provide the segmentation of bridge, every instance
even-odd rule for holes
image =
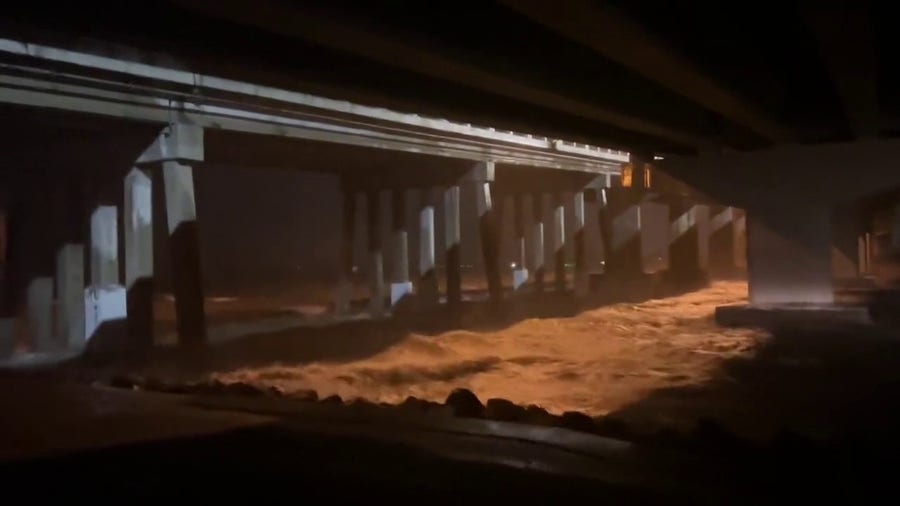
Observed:
[[[448,268],[447,305],[459,303],[460,205],[475,207],[490,298],[497,304],[504,296],[499,258],[499,196],[512,198],[510,223],[519,253],[513,289],[532,283],[542,290],[544,272],[554,271],[557,289],[567,289],[564,249],[570,229],[575,250],[572,289],[582,295],[601,285],[644,282],[642,236],[666,234],[673,277],[690,282],[705,277],[709,230],[721,231],[728,251],[739,241],[744,218],[730,207],[707,208],[713,202],[745,209],[751,309],[779,307],[802,312],[830,307],[852,319],[864,318],[860,309],[835,305],[835,279],[860,277],[874,256],[889,250],[890,234],[875,224],[891,209],[900,176],[883,168],[900,150],[892,135],[891,108],[873,91],[890,83],[890,73],[875,74],[880,39],[852,39],[862,33],[887,34],[876,12],[860,9],[837,20],[833,12],[788,10],[772,21],[772,36],[763,43],[745,26],[766,13],[747,8],[698,14],[692,22],[726,42],[716,48],[667,27],[668,10],[640,2],[624,5],[576,1],[572,17],[538,1],[479,2],[475,18],[466,2],[436,8],[399,4],[376,8],[340,2],[202,2],[179,0],[128,7],[98,1],[99,10],[63,6],[50,17],[29,5],[4,24],[0,98],[17,128],[6,136],[11,167],[80,166],[65,176],[70,182],[95,168],[101,152],[109,179],[84,192],[91,216],[90,262],[82,263],[76,234],[62,241],[57,277],[75,279],[70,297],[74,305],[85,263],[91,303],[136,322],[146,321],[153,278],[149,215],[151,174],[160,166],[180,334],[185,342],[202,342],[205,331],[192,173],[196,166],[235,165],[314,168],[320,143],[343,147],[352,159],[342,171],[344,248],[337,312],[348,311],[353,216],[362,210],[353,194],[365,194],[373,314],[384,314],[407,294],[437,300],[434,266],[442,256]],[[116,202],[123,170],[130,168],[123,199],[125,279],[117,277]],[[641,210],[651,202],[669,206],[670,223],[653,233],[641,224]],[[392,246],[381,244],[378,198],[392,189]],[[52,281],[44,277],[17,282],[39,307],[48,307]],[[592,275],[585,243],[603,243],[604,282]],[[9,185],[41,185],[20,169],[6,172]],[[416,223],[408,219],[406,191],[420,192]],[[390,282],[383,275],[387,250],[397,266]],[[435,207],[444,212],[446,231],[435,231]],[[417,230],[419,251],[409,254],[409,229]],[[472,202],[460,202],[460,187],[472,189]],[[444,235],[446,251],[435,251],[435,235]],[[736,71],[733,59],[752,77]]]

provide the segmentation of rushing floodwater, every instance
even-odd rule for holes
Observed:
[[[676,297],[635,304],[619,304],[587,311],[570,318],[528,319],[501,330],[480,332],[461,330],[430,336],[411,334],[389,348],[364,359],[342,362],[316,362],[295,366],[271,365],[217,373],[213,376],[225,382],[240,381],[275,387],[287,392],[313,388],[322,396],[337,394],[345,399],[362,398],[377,402],[399,403],[409,396],[441,402],[456,387],[469,388],[484,400],[500,396],[520,404],[537,404],[556,414],[572,409],[599,416],[631,404],[658,388],[705,383],[719,373],[722,360],[751,353],[764,336],[760,331],[718,328],[712,320],[714,306],[746,300],[745,282],[719,282],[706,289]]]

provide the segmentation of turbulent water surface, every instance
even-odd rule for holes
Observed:
[[[458,330],[431,336],[412,334],[372,356],[351,361],[310,363],[293,366],[277,364],[214,373],[215,378],[228,382],[240,381],[278,388],[286,392],[313,388],[321,395],[339,394],[343,399],[363,398],[377,402],[400,403],[408,396],[442,402],[451,390],[461,386],[472,390],[483,400],[500,396],[521,404],[537,404],[556,414],[573,409],[597,416],[618,410],[661,388],[705,383],[722,374],[720,366],[724,359],[750,354],[765,337],[762,332],[743,329],[724,329],[716,326],[711,318],[716,305],[740,302],[746,298],[745,282],[718,282],[707,289],[671,298],[634,304],[619,304],[586,311],[573,317],[523,320],[499,331],[474,331]]]

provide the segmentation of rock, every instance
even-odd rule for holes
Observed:
[[[595,419],[596,432],[601,435],[613,438],[624,439],[629,439],[633,438],[634,434],[630,427],[623,420],[610,416],[606,416]]]
[[[343,400],[342,399],[339,395],[335,394],[331,395],[322,399],[321,400],[322,403],[334,404],[343,404]]]
[[[307,389],[296,391],[290,394],[290,398],[296,400],[306,402],[315,402],[319,400],[318,394],[315,390]]]
[[[195,384],[195,389],[198,393],[205,394],[219,394],[224,393],[226,389],[226,385],[222,382],[216,379],[211,379],[207,381]]]
[[[474,393],[467,389],[457,388],[450,393],[445,402],[446,405],[452,408],[455,416],[462,417],[481,418],[484,412],[484,406]]]
[[[691,435],[695,443],[704,448],[717,451],[734,451],[744,446],[744,442],[714,419],[705,417],[699,419]]]
[[[558,424],[559,419],[539,406],[535,405],[529,405],[525,410],[523,422],[534,425],[545,426],[553,426]]]
[[[165,382],[161,380],[154,378],[147,378],[144,383],[141,389],[143,390],[157,392],[165,392],[167,386]]]
[[[265,394],[270,397],[274,397],[279,398],[284,396],[284,394],[281,390],[274,386],[270,386],[265,390]]]
[[[495,420],[512,422],[519,421],[525,418],[526,409],[506,399],[498,398],[492,398],[487,401],[484,412],[485,418]]]
[[[224,392],[231,395],[250,396],[258,396],[263,394],[264,392],[258,388],[250,384],[241,382],[237,382],[233,383],[225,384]]]
[[[191,387],[189,384],[182,382],[161,382],[161,391],[165,393],[176,394],[183,394],[190,393]]]
[[[377,404],[360,397],[358,397],[349,402],[349,407],[356,409],[377,409]]]
[[[561,417],[559,421],[559,425],[565,428],[585,432],[596,432],[597,428],[593,419],[589,416],[581,412],[567,411]]]
[[[411,410],[420,411],[425,411],[430,408],[430,403],[422,399],[419,399],[413,396],[408,396],[399,406],[402,408]]]
[[[138,390],[145,388],[147,381],[143,377],[134,375],[118,375],[111,378],[109,382],[109,385],[116,388],[120,388]]]

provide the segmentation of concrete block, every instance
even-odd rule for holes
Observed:
[[[392,283],[391,287],[390,297],[391,307],[395,306],[405,297],[412,294],[413,290],[413,286],[412,282],[406,281],[408,282]]]
[[[53,279],[49,277],[40,277],[32,280],[27,289],[27,309],[33,346],[35,351],[45,351],[52,350],[56,344],[53,338]]]
[[[155,140],[138,159],[137,163],[141,164],[180,160],[204,161],[204,132],[202,127],[195,125],[174,123],[166,127]]]
[[[85,320],[85,334],[87,342],[95,338],[103,326],[118,322],[124,322],[127,317],[127,311],[126,290],[124,286],[118,286],[88,287],[84,292]]]
[[[747,253],[750,266],[748,274],[750,303],[758,307],[789,304],[814,304],[818,307],[829,307],[834,301],[832,266],[832,234],[829,210],[824,208],[809,208],[787,206],[779,209],[767,209],[762,212],[756,211],[749,215]]]
[[[525,286],[529,278],[529,271],[524,268],[513,270],[513,290],[519,290]]]
[[[66,244],[60,249],[57,259],[57,271],[58,329],[61,340],[66,347],[76,349],[82,347],[85,341],[84,334],[85,327],[84,322],[84,247],[80,244]]]
[[[92,212],[90,225],[91,235],[91,286],[119,285],[118,251],[118,237],[117,208],[113,206],[99,206]]]
[[[133,169],[125,179],[124,220],[125,269],[126,285],[129,287],[142,278],[149,278],[153,276],[153,258],[152,183],[149,177],[138,169]]]

